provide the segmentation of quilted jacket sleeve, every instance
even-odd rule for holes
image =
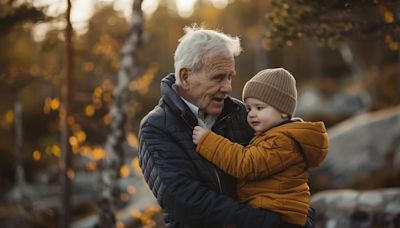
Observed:
[[[171,216],[182,223],[196,228],[199,224],[204,224],[208,227],[222,227],[226,226],[233,227],[279,227],[280,219],[276,214],[268,212],[264,210],[256,209],[244,204],[240,204],[235,200],[211,190],[198,181],[193,167],[193,163],[185,158],[185,151],[175,143],[171,142],[171,138],[164,131],[148,124],[144,124],[141,129],[139,140],[139,154],[140,164],[147,182],[159,201],[160,205],[169,212]]]
[[[302,160],[299,153],[293,153],[292,148],[292,141],[288,138],[280,135],[274,136],[260,142],[255,145],[251,144],[245,147],[237,143],[232,142],[225,138],[212,132],[208,132],[200,141],[195,150],[200,153],[205,158],[213,163],[225,172],[239,179],[247,179],[252,180],[267,177],[273,175]]]

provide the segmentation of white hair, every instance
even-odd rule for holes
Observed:
[[[179,45],[178,45],[174,55],[174,60],[175,76],[176,80],[175,84],[180,85],[179,71],[183,68],[187,68],[194,72],[198,72],[202,70],[204,60],[215,56],[230,57],[238,56],[242,50],[240,44],[240,39],[237,37],[232,37],[226,34],[213,30],[206,29],[196,26],[184,28],[185,33],[179,40]]]

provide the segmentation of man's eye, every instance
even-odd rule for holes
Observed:
[[[218,82],[222,81],[223,79],[223,77],[219,76],[215,77],[213,79]]]

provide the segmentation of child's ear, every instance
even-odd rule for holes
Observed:
[[[282,119],[289,119],[289,115],[285,113],[282,113],[281,116]]]

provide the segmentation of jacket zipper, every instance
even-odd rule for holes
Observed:
[[[220,178],[216,169],[214,167],[213,169],[217,179],[218,183],[219,190],[221,194],[223,193],[222,188],[222,187],[221,183]],[[191,128],[193,128],[189,122],[185,119],[183,115],[181,115],[181,117],[187,125]]]
[[[221,183],[220,178],[216,169],[214,167],[214,171],[217,178],[219,189],[221,194],[223,193],[222,188],[222,187]],[[235,108],[237,109],[233,111],[222,118],[217,122],[213,125],[215,126],[219,123],[226,119],[231,117],[232,113],[238,110],[239,110],[239,108]]]
[[[222,195],[223,193],[222,187],[221,183],[220,178],[216,169],[214,167],[214,172],[216,176],[218,183],[219,190]],[[217,122],[214,125],[214,126],[221,122],[227,118],[231,118],[230,117],[232,114],[234,112],[238,110],[239,110],[239,108],[235,108],[237,109],[233,111],[222,118]],[[191,128],[193,128],[189,122],[183,117],[185,116],[181,114],[181,117],[187,125]]]
[[[216,169],[214,167],[214,171],[217,178],[219,188],[221,195],[223,193],[221,184],[220,179],[220,178]]]

